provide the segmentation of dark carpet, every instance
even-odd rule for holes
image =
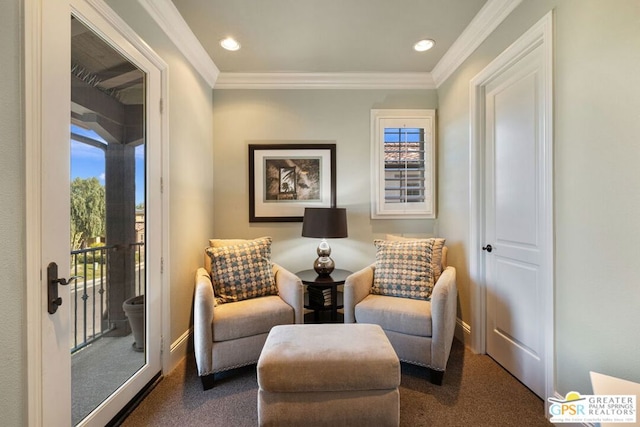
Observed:
[[[455,340],[442,386],[433,385],[428,380],[426,369],[402,363],[402,379],[400,389],[400,426],[516,426],[520,427],[537,426],[552,426],[545,418],[543,401],[513,377],[488,356],[472,354],[459,342]],[[177,368],[164,378],[125,420],[122,426],[206,426],[237,427],[257,425],[257,385],[255,365],[216,375],[216,387],[204,392],[196,373],[194,360],[191,356],[179,364]]]

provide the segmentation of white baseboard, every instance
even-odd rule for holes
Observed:
[[[469,347],[471,343],[471,326],[459,318],[456,318],[456,325],[454,334],[457,339],[463,343],[465,347]]]
[[[190,350],[189,345],[190,339],[192,332],[192,328],[190,328],[181,335],[178,339],[171,343],[170,348],[168,352],[168,357],[166,357],[164,361],[164,365],[163,374],[165,375],[171,372],[183,359],[187,357],[188,351]]]

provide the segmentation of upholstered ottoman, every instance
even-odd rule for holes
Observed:
[[[398,358],[384,332],[378,325],[364,324],[299,324],[274,326],[267,338],[257,364],[258,394],[258,417],[260,426],[336,426],[399,426],[399,402],[400,366]]]

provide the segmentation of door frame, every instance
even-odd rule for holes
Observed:
[[[42,165],[44,161],[42,153],[43,141],[43,109],[55,108],[43,102],[44,94],[47,89],[42,86],[43,73],[42,64],[43,8],[41,0],[24,0],[24,114],[26,215],[26,323],[27,367],[27,425],[32,426],[42,426],[47,424],[43,417],[43,369],[42,360],[43,350],[41,341],[43,316],[46,308],[42,290],[44,286],[42,250],[42,217],[45,213],[42,204]],[[112,30],[117,40],[112,40],[119,45],[125,43],[134,48],[159,71],[161,93],[153,96],[157,101],[158,114],[151,120],[157,120],[160,165],[156,174],[160,182],[147,182],[147,186],[157,186],[160,196],[157,205],[159,210],[161,231],[159,259],[152,261],[160,267],[159,302],[161,320],[159,346],[160,369],[164,370],[170,360],[169,346],[162,337],[170,336],[169,297],[170,288],[168,267],[164,261],[169,253],[169,197],[168,186],[162,184],[164,180],[168,180],[169,166],[169,139],[167,98],[168,90],[168,67],[166,63],[103,0],[68,0],[64,5],[69,11],[80,12],[72,4],[80,5],[85,16],[89,21],[98,20]]]
[[[472,321],[470,347],[476,353],[485,354],[487,333],[486,326],[486,310],[485,255],[481,248],[485,243],[484,227],[485,221],[485,190],[484,186],[485,166],[485,87],[494,78],[516,63],[534,49],[541,47],[543,52],[543,111],[540,118],[543,122],[543,134],[541,138],[543,146],[543,163],[540,167],[544,184],[542,189],[543,195],[543,228],[540,232],[544,240],[541,247],[544,254],[542,267],[543,297],[543,320],[545,379],[545,391],[547,397],[555,395],[554,300],[554,272],[553,171],[553,11],[549,11],[546,15],[496,58],[483,70],[470,81],[470,146],[469,161],[470,223],[468,261],[469,268],[471,303],[471,317]]]

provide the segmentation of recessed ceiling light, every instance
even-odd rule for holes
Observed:
[[[240,45],[237,41],[230,37],[228,37],[220,41],[220,45],[225,49],[231,51],[236,51],[240,49]]]
[[[435,44],[434,40],[429,39],[425,39],[418,42],[414,45],[414,50],[418,51],[419,52],[423,52],[428,50],[432,48]]]

